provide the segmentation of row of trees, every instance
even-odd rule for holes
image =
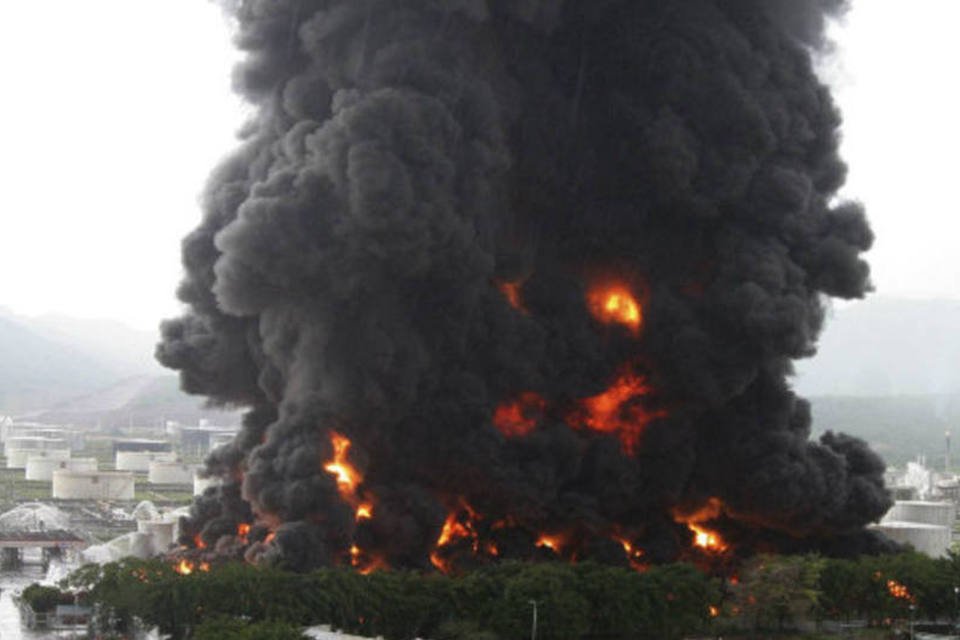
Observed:
[[[851,560],[829,560],[818,557],[758,556],[742,564],[734,575],[711,576],[685,563],[656,567],[643,573],[592,564],[500,563],[457,577],[397,571],[377,572],[364,577],[348,569],[326,569],[299,575],[234,562],[183,577],[164,561],[130,559],[102,566],[90,565],[75,572],[65,584],[97,608],[100,628],[125,633],[138,619],[176,638],[296,638],[300,627],[324,623],[348,633],[399,640],[425,636],[439,640],[485,640],[530,638],[533,602],[538,603],[538,640],[572,640],[589,636],[613,638],[677,638],[692,634],[736,630],[785,629],[805,620],[811,624],[824,619],[864,619],[877,626],[908,617],[949,619],[956,615],[956,585],[960,586],[960,558],[934,559],[911,553]]]

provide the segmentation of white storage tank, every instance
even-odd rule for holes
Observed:
[[[207,488],[219,486],[221,483],[221,479],[215,476],[207,477],[201,477],[199,470],[194,473],[193,482],[193,492],[194,496],[199,496],[203,494]]]
[[[902,522],[912,522],[943,526],[952,529],[955,520],[956,506],[951,502],[911,501],[896,501],[884,517],[883,522],[889,521]]]
[[[172,462],[176,459],[174,454],[169,452],[153,451],[135,451],[117,450],[115,456],[115,466],[116,470],[139,472],[145,473],[149,471],[149,466],[151,462],[158,461]]]
[[[883,521],[882,523],[869,527],[882,533],[895,542],[911,545],[914,549],[931,557],[942,557],[946,556],[951,544],[951,529],[942,525],[914,522],[892,521]]]
[[[99,462],[94,458],[59,458],[32,454],[27,458],[25,476],[26,480],[32,480],[50,482],[54,471],[59,469],[89,472],[97,471]]]
[[[154,548],[156,553],[162,553],[168,550],[174,541],[176,523],[171,521],[155,520],[140,520],[136,523],[138,532],[147,534],[151,536]]]
[[[47,449],[43,450],[31,449],[7,449],[6,465],[8,469],[24,469],[27,465],[29,458],[34,457],[43,458],[47,458],[55,460],[62,460],[70,457],[72,451],[68,448],[62,449]]]
[[[53,472],[52,481],[52,494],[54,499],[89,499],[112,500],[133,500],[135,491],[135,484],[133,472],[125,471],[99,471],[91,472],[64,470],[57,469]]]
[[[185,484],[187,485],[192,484],[197,465],[174,461],[153,460],[149,462],[148,471],[148,482],[156,484]]]

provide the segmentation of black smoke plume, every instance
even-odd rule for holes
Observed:
[[[237,150],[214,171],[205,194],[203,222],[183,242],[185,316],[164,322],[157,359],[180,372],[183,388],[216,404],[249,408],[240,436],[207,462],[225,484],[197,501],[186,535],[214,544],[242,522],[256,522],[262,560],[299,568],[349,561],[426,568],[451,511],[470,526],[443,550],[443,563],[465,566],[480,556],[624,559],[623,539],[652,562],[675,558],[691,547],[690,514],[709,506],[711,527],[738,549],[867,549],[880,543],[863,530],[889,508],[881,460],[856,438],[829,434],[811,443],[809,406],[790,390],[791,360],[812,355],[824,318],[824,296],[858,298],[869,289],[869,269],[860,256],[873,242],[860,205],[835,200],[846,170],[837,153],[839,117],[828,90],[815,76],[812,57],[823,43],[824,23],[843,3],[819,0],[244,0],[228,8],[244,58],[235,70],[236,89],[257,109]],[[602,393],[627,368],[650,388],[620,407],[618,420],[642,422],[629,449],[616,434],[592,430],[570,418],[582,400]],[[642,331],[598,322],[587,305],[588,290],[601,280],[625,283],[643,303]],[[496,409],[526,391],[541,399],[530,431],[508,437],[492,423]],[[352,441],[347,456],[363,480],[345,500],[330,469],[334,431]],[[536,539],[545,532],[559,536],[552,551]],[[358,519],[359,502],[372,503],[372,518]],[[510,283],[520,300],[511,305],[503,284]]]

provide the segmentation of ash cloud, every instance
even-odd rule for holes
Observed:
[[[257,520],[279,530],[267,558],[294,567],[345,562],[353,542],[392,566],[426,567],[447,514],[464,500],[488,522],[509,520],[509,526],[485,532],[506,556],[533,557],[537,532],[564,532],[568,555],[606,557],[612,533],[630,538],[655,561],[677,556],[690,535],[670,514],[715,498],[725,505],[721,526],[744,548],[774,540],[784,549],[825,540],[864,540],[863,527],[888,508],[880,459],[856,439],[834,434],[811,443],[809,406],[790,391],[791,360],[812,354],[824,319],[824,295],[859,298],[870,288],[868,267],[861,257],[873,238],[858,203],[833,203],[846,171],[837,153],[839,116],[827,89],[814,74],[810,53],[822,44],[826,16],[844,9],[840,1],[695,0],[254,0],[232,4],[237,46],[247,54],[234,73],[237,90],[258,108],[237,149],[211,176],[204,201],[205,219],[182,244],[186,277],[178,293],[190,311],[163,324],[157,359],[180,372],[183,389],[250,410],[237,442],[211,456],[210,471],[227,479],[226,488],[198,500],[189,530],[214,539],[233,521]],[[637,363],[655,391],[648,400],[664,414],[645,427],[638,451],[627,456],[612,435],[572,428],[564,418],[569,407],[606,389],[625,363]],[[615,276],[643,292],[644,327],[640,336],[596,323],[584,301],[591,281]],[[375,503],[373,520],[358,523],[324,463],[333,457],[332,429],[351,439],[350,459],[364,478],[355,495]],[[497,405],[526,390],[538,393],[549,405],[535,430],[521,438],[505,438],[491,423]],[[496,284],[520,283],[524,308],[513,308]]]

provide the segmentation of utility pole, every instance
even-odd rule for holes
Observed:
[[[533,606],[532,615],[532,619],[531,640],[536,640],[537,629],[538,605],[536,600],[532,599],[528,601]]]

